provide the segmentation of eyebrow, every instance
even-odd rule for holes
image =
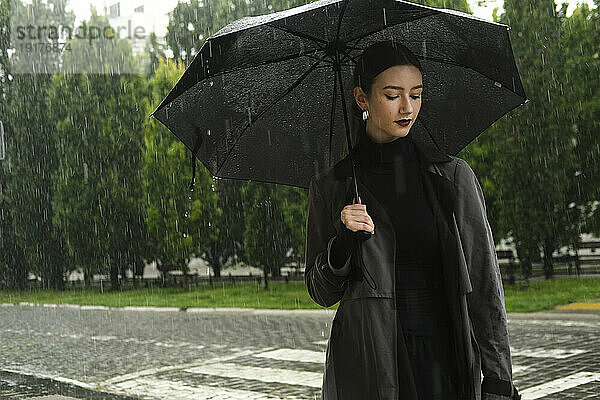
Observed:
[[[382,89],[394,89],[403,90],[405,89],[399,86],[387,85],[389,86],[386,86]],[[411,90],[421,88],[423,87],[422,83],[421,85],[418,85],[411,88]]]

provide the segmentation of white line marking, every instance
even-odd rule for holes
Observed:
[[[229,400],[239,399],[270,400],[281,400],[280,398],[257,392],[245,390],[223,388],[203,385],[193,386],[186,385],[181,382],[157,379],[139,378],[133,381],[123,382],[111,387],[113,391],[123,394],[123,390],[129,395],[146,396],[150,396],[157,399],[182,400],[210,399]]]
[[[77,386],[88,389],[96,389],[96,384],[83,382],[68,378],[55,375],[51,375],[32,372],[30,371],[2,368],[1,371],[6,372],[22,375],[32,376],[33,377],[53,380],[62,382]]]
[[[513,364],[512,369],[513,374],[517,374],[521,373],[526,370],[530,369],[530,366],[520,365],[514,365]]]
[[[245,366],[229,363],[216,364],[204,365],[187,369],[186,372],[211,375],[230,378],[237,378],[253,380],[258,380],[264,382],[275,382],[301,386],[307,386],[316,388],[320,388],[322,384],[322,373],[272,368],[268,368]]]
[[[574,356],[580,354],[588,352],[588,350],[576,349],[541,349],[543,348],[535,349],[513,349],[511,346],[511,356],[523,356],[537,358],[546,358],[563,359]]]
[[[272,351],[254,354],[255,357],[267,358],[272,359],[287,361],[293,361],[302,362],[323,364],[325,361],[325,352],[323,351],[320,352],[307,350],[295,349],[283,348]]]
[[[145,307],[129,306],[125,306],[121,308],[124,311],[148,311],[169,312],[179,312],[181,308],[177,307]]]
[[[542,384],[527,388],[519,392],[523,395],[523,400],[530,400],[542,398],[548,395],[560,392],[591,382],[600,380],[600,373],[586,372],[580,372]]]
[[[102,384],[113,384],[118,382],[136,379],[146,375],[152,375],[161,372],[188,368],[203,365],[222,362],[237,358],[251,355],[257,352],[268,351],[273,348],[264,348],[266,349],[254,350],[243,350],[229,355],[198,362],[153,368],[140,371],[111,378],[103,382]]]

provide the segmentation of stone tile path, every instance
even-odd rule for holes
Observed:
[[[171,399],[319,399],[325,352],[333,312],[226,311],[198,312],[85,309],[71,307],[7,306],[0,309],[0,399],[33,398],[37,396],[62,395],[82,399],[102,398]],[[509,314],[509,332],[511,337],[514,381],[525,400],[600,399],[600,315],[543,313],[539,314]],[[26,383],[11,386],[5,383],[16,377]],[[43,400],[67,400],[59,397],[42,397]]]

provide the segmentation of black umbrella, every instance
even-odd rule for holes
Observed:
[[[207,39],[182,77],[152,115],[171,130],[192,152],[192,160],[199,159],[214,177],[262,181],[306,188],[315,174],[343,158],[344,139],[350,145],[346,100],[353,98],[352,75],[357,56],[372,43],[385,40],[394,40],[406,46],[420,59],[423,70],[423,84],[429,94],[411,130],[412,139],[441,152],[455,155],[504,114],[527,101],[512,53],[507,25],[491,22],[457,11],[433,8],[398,0],[322,0],[277,13],[240,19],[226,26]],[[355,197],[358,201],[358,190],[354,173]],[[341,109],[336,104],[336,96],[341,96]]]

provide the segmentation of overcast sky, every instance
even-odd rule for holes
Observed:
[[[70,9],[74,10],[77,17],[77,24],[82,20],[88,20],[90,15],[89,9],[91,4],[95,5],[99,12],[101,14],[105,4],[109,5],[117,2],[119,0],[70,0]],[[499,7],[499,15],[503,10],[503,0],[487,0],[483,1],[473,0],[468,0],[468,2],[475,15],[492,21],[492,12],[495,7]],[[560,0],[557,1],[557,9],[560,8],[560,3],[567,2],[569,5],[567,15],[570,16],[577,3],[587,2],[592,9],[594,7],[593,0],[570,0],[566,1]],[[159,0],[163,3],[171,4],[173,9],[179,0]],[[485,6],[479,6],[479,4],[484,2]]]

